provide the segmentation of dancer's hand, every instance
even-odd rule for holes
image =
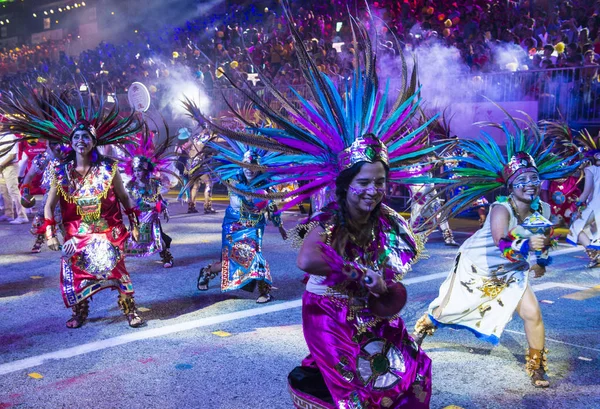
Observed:
[[[131,229],[131,233],[133,240],[137,242],[139,238],[140,233],[139,232],[139,228],[136,226],[135,226]]]
[[[368,289],[370,293],[377,297],[387,292],[387,287],[382,275],[378,272],[377,272],[368,268],[367,269],[365,276],[363,279],[365,285]]]
[[[279,231],[283,240],[287,240],[287,233],[284,227],[283,226],[279,226]]]
[[[537,234],[530,237],[529,240],[530,249],[534,251],[542,250],[544,248],[546,241],[546,236],[545,236],[541,234]]]
[[[535,264],[531,266],[530,271],[534,273],[534,278],[538,278],[542,277],[545,273],[546,272],[546,268],[537,264]]]
[[[60,244],[59,240],[55,237],[52,238],[47,241],[47,244],[51,251],[59,251],[60,249]]]

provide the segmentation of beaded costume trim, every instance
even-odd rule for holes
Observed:
[[[104,158],[99,163],[92,165],[93,167],[88,175],[86,175],[80,186],[76,185],[73,175],[75,165],[74,160],[56,167],[52,176],[52,186],[56,187],[58,195],[63,197],[68,203],[75,203],[77,206],[77,214],[81,216],[83,221],[88,222],[92,222],[100,218],[102,202],[106,197],[113,179],[118,169],[117,162]]]

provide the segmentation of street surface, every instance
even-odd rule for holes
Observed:
[[[224,198],[215,204],[218,214],[186,214],[187,207],[171,203],[171,221],[162,226],[173,237],[172,252],[176,260],[173,269],[163,269],[159,256],[143,259],[128,258],[127,265],[133,280],[137,303],[148,325],[140,329],[130,328],[117,306],[117,292],[102,291],[91,301],[89,321],[79,330],[64,327],[71,311],[65,308],[59,291],[59,252],[50,252],[45,245],[41,254],[28,253],[35,238],[28,232],[30,225],[0,224],[0,408],[120,408],[281,409],[293,407],[287,391],[287,375],[307,353],[301,325],[302,272],[296,268],[296,251],[283,241],[274,227],[268,225],[264,240],[264,255],[270,263],[275,285],[274,302],[264,305],[255,304],[256,295],[242,291],[220,294],[218,279],[213,280],[207,293],[195,290],[199,268],[219,258],[222,220],[226,204]],[[433,361],[433,393],[431,409],[454,405],[464,408],[536,408],[577,409],[600,408],[600,268],[586,270],[587,258],[582,249],[561,244],[545,277],[531,280],[541,305],[546,327],[551,389],[533,389],[523,369],[526,344],[522,322],[516,315],[496,347],[478,340],[470,332],[442,329],[422,344]],[[426,246],[430,257],[419,262],[405,278],[409,299],[402,315],[410,330],[432,300],[455,259],[456,248],[444,246],[440,232],[434,232]],[[459,219],[450,222],[457,229],[456,241],[463,242],[476,228],[475,220]],[[290,228],[303,216],[297,211],[284,214],[285,226]]]

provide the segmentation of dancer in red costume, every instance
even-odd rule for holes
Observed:
[[[128,142],[127,138],[140,130],[141,124],[137,121],[134,113],[124,118],[120,116],[118,106],[114,105],[110,110],[105,108],[104,101],[93,96],[81,97],[72,104],[46,89],[36,99],[33,89],[28,89],[29,94],[15,93],[15,97],[7,97],[0,107],[10,117],[9,126],[26,138],[42,138],[70,145],[74,149],[61,164],[52,169],[51,186],[44,211],[45,221],[38,231],[45,234],[50,250],[62,250],[61,267],[61,287],[65,305],[73,309],[73,315],[67,322],[67,328],[77,328],[83,325],[88,315],[90,297],[103,289],[111,288],[119,291],[118,304],[126,316],[131,327],[139,327],[145,323],[138,314],[133,297],[133,286],[124,262],[124,245],[130,234],[124,224],[121,213],[122,206],[129,217],[131,233],[137,240],[137,215],[121,179],[117,162],[99,154],[97,147],[122,142]],[[58,240],[54,208],[60,204],[65,232],[65,242],[61,248]],[[51,107],[44,112],[43,107]]]

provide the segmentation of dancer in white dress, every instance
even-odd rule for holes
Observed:
[[[442,221],[449,214],[455,214],[471,204],[474,198],[503,186],[510,192],[509,196],[501,197],[492,204],[490,214],[482,228],[460,246],[452,271],[440,288],[439,295],[429,306],[427,313],[416,322],[414,337],[419,344],[439,326],[445,326],[468,329],[481,339],[497,344],[500,336],[515,310],[523,320],[529,348],[525,367],[534,387],[546,387],[550,385],[545,378],[546,365],[545,330],[538,302],[528,281],[529,272],[533,271],[536,277],[542,277],[551,261],[547,251],[555,242],[551,239],[550,206],[539,200],[541,178],[553,179],[574,171],[573,167],[560,167],[563,159],[547,154],[541,145],[542,135],[537,131],[528,136],[518,127],[515,136],[504,128],[507,139],[507,156],[503,156],[500,149],[490,137],[483,141],[461,141],[461,145],[470,157],[461,159],[475,166],[469,168],[459,167],[455,169],[457,185],[465,188],[446,203],[440,212]],[[536,253],[536,261],[531,267],[528,261],[529,253]]]

